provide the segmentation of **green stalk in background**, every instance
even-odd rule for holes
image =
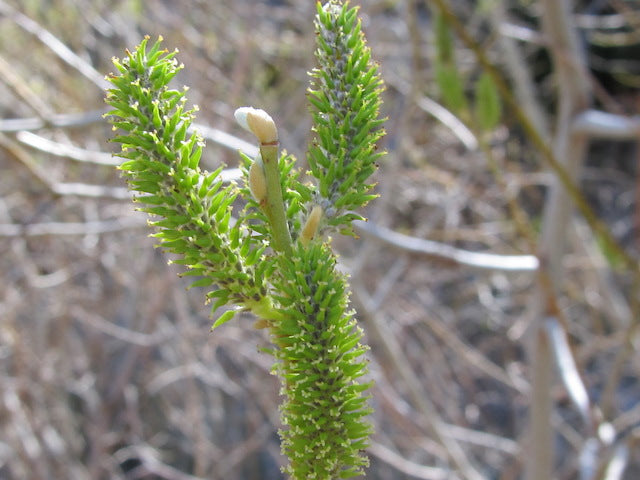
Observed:
[[[252,311],[258,318],[257,326],[269,328],[276,362],[274,368],[282,383],[282,450],[290,460],[285,470],[293,479],[321,479],[348,478],[361,474],[368,461],[364,454],[371,431],[366,391],[371,385],[361,379],[367,371],[362,334],[349,307],[347,280],[336,270],[336,258],[326,234],[337,229],[348,233],[353,219],[363,218],[353,211],[374,199],[368,180],[380,156],[374,143],[383,135],[379,113],[382,83],[361,30],[356,8],[337,0],[332,0],[316,9],[317,67],[312,73],[310,96],[314,138],[307,152],[312,181],[303,183],[293,157],[279,151],[276,124],[264,111],[247,107],[237,110],[236,119],[256,136],[260,144],[259,158],[242,157],[245,186],[224,186],[219,177],[220,169],[209,174],[198,167],[203,143],[198,133],[188,134],[195,110],[185,110],[185,92],[169,88],[169,83],[181,68],[172,54],[161,48],[161,39],[149,48],[147,38],[123,59],[113,61],[120,74],[108,78],[113,86],[107,93],[111,122],[121,132],[113,139],[122,145],[122,171],[144,212],[150,213],[160,246],[177,255],[189,274],[199,278],[192,284],[214,288],[207,295],[214,311],[223,306],[233,306],[215,321],[214,327],[230,320],[238,310]],[[239,194],[245,198],[247,205],[235,222],[231,220],[232,205]]]

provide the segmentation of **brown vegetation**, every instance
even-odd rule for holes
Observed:
[[[635,479],[640,475],[640,395],[638,235],[640,219],[637,146],[629,141],[639,137],[638,11],[616,0],[596,11],[595,2],[577,2],[579,37],[588,48],[583,79],[558,65],[580,63],[559,46],[552,30],[542,31],[538,10],[553,2],[510,2],[509,19],[494,9],[488,14],[465,0],[450,3],[491,60],[513,80],[515,71],[535,79],[533,107],[518,97],[534,125],[570,142],[553,148],[561,161],[578,156],[567,168],[604,225],[637,266],[627,265],[572,207],[560,221],[548,209],[549,200],[572,206],[574,198],[545,194],[563,188],[509,108],[482,151],[475,136],[439,109],[431,65],[433,45],[427,1],[363,1],[364,28],[387,85],[385,113],[389,118],[384,147],[389,152],[377,176],[379,199],[372,204],[357,239],[336,238],[343,267],[351,276],[353,300],[370,345],[375,433],[370,451],[370,479],[521,478],[540,480],[527,458],[548,460],[558,479]],[[178,48],[185,67],[176,84],[190,85],[189,99],[200,107],[197,123],[208,127],[204,166],[235,165],[245,134],[233,123],[233,109],[244,104],[264,108],[278,121],[281,144],[303,161],[310,123],[306,105],[307,71],[312,68],[314,2],[264,0],[208,1],[62,0],[0,1],[0,479],[279,479],[281,461],[278,442],[278,388],[269,356],[259,351],[267,339],[248,316],[208,334],[211,323],[201,289],[189,290],[150,239],[143,214],[136,213],[108,152],[111,128],[103,118],[104,75],[112,70],[110,60],[149,35]],[[527,437],[531,406],[551,407],[546,440]],[[613,133],[579,115],[593,103],[623,122]],[[457,59],[471,86],[480,69],[473,52],[460,43]],[[545,368],[526,353],[536,337],[552,360]],[[538,253],[551,284],[547,291],[535,270]],[[566,129],[573,126],[584,143],[580,149]],[[558,105],[575,100],[568,118]],[[583,86],[588,98],[568,99]]]

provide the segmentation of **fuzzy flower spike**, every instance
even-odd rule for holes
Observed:
[[[197,280],[192,285],[208,288],[207,298],[212,304],[212,311],[231,306],[214,322],[214,328],[232,319],[237,311],[251,312],[257,318],[256,327],[268,329],[275,361],[273,369],[281,381],[281,447],[288,460],[283,470],[294,480],[328,480],[361,476],[368,460],[365,454],[372,428],[369,420],[366,346],[349,301],[347,278],[337,269],[337,258],[331,247],[330,230],[349,231],[353,219],[362,217],[354,211],[375,197],[369,178],[375,170],[377,157],[376,142],[382,134],[378,113],[382,83],[361,30],[356,8],[337,0],[318,6],[316,18],[317,64],[308,94],[313,120],[313,139],[307,155],[311,178],[303,183],[293,157],[279,149],[277,128],[269,113],[252,107],[241,107],[234,113],[237,122],[257,137],[260,153],[255,159],[241,154],[245,185],[224,184],[219,169],[209,173],[200,167],[203,139],[190,129],[196,111],[186,109],[185,90],[173,90],[169,84],[182,67],[159,41],[149,46],[147,38],[123,59],[113,61],[119,73],[111,76],[106,100],[113,110],[108,114],[119,133],[113,140],[122,145],[120,167],[142,211],[150,214],[158,243]],[[242,195],[244,208],[233,207],[237,197]]]

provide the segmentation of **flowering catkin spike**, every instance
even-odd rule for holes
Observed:
[[[109,114],[111,122],[122,131],[112,140],[123,145],[119,155],[125,159],[119,168],[128,180],[131,189],[139,193],[135,200],[141,206],[140,210],[152,215],[151,225],[157,230],[154,236],[162,247],[178,257],[173,262],[186,266],[185,276],[199,277],[191,286],[214,287],[207,295],[213,310],[228,304],[239,306],[267,318],[273,314],[271,299],[266,295],[264,268],[268,266],[265,262],[256,262],[266,247],[251,236],[245,235],[240,224],[232,222],[232,205],[237,195],[232,186],[224,186],[220,176],[221,168],[213,172],[204,172],[199,165],[203,144],[201,135],[188,132],[196,110],[186,110],[185,91],[170,89],[170,82],[182,67],[175,59],[176,52],[169,52],[162,48],[160,40],[150,46],[146,36],[139,46],[120,60],[113,59],[119,74],[107,77],[113,87],[108,90],[106,101],[112,108]],[[219,325],[230,319],[239,310],[229,310],[213,324]]]
[[[238,124],[255,135],[261,144],[272,144],[277,143],[278,139],[277,129],[275,123],[270,115],[262,109],[258,109],[251,107],[242,107],[237,109],[234,113],[235,118]]]
[[[314,241],[304,247],[300,241],[294,244],[291,255],[281,256],[278,270],[272,274],[274,290],[280,292],[279,305],[284,320],[273,323],[271,333],[277,348],[275,354],[279,361],[276,369],[283,381],[282,392],[285,398],[281,410],[285,428],[280,432],[283,451],[290,461],[285,470],[292,480],[348,478],[361,475],[369,460],[364,454],[372,428],[366,417],[370,412],[365,392],[371,385],[361,379],[367,372],[366,347],[361,343],[362,333],[349,307],[346,279],[336,268],[336,258],[327,243]]]
[[[348,230],[353,219],[363,219],[355,210],[365,205],[377,195],[370,192],[374,185],[368,180],[377,168],[377,161],[383,153],[376,150],[376,143],[383,134],[382,126],[383,120],[379,117],[380,97],[383,87],[377,64],[373,61],[362,30],[356,7],[350,8],[347,1],[329,0],[323,7],[319,5],[316,19],[317,47],[316,52],[317,66],[311,73],[312,81],[308,96],[313,117],[314,138],[309,147],[307,158],[312,175],[318,180],[318,193],[320,200],[327,203],[325,210],[332,209],[333,215],[327,215],[327,225]]]

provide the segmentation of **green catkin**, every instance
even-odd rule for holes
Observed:
[[[198,167],[204,143],[198,133],[188,133],[196,110],[185,110],[185,90],[169,89],[169,83],[181,69],[171,52],[161,49],[161,39],[149,47],[147,38],[122,60],[113,59],[119,74],[108,77],[112,85],[105,100],[114,109],[108,114],[115,128],[122,132],[113,139],[122,146],[120,167],[142,210],[149,214],[160,246],[179,257],[174,262],[186,266],[185,275],[198,277],[192,284],[213,289],[206,295],[213,308],[232,306],[215,321],[214,328],[232,319],[237,311],[251,311],[258,319],[254,327],[268,329],[273,344],[274,370],[281,380],[282,450],[290,461],[283,469],[295,480],[348,478],[362,474],[368,460],[364,453],[372,428],[366,417],[371,412],[367,404],[367,364],[361,331],[350,308],[347,281],[336,269],[336,258],[326,234],[331,229],[349,230],[352,219],[363,218],[353,211],[374,198],[368,178],[376,170],[376,142],[383,133],[378,115],[382,82],[365,41],[355,7],[333,0],[318,6],[316,19],[318,67],[314,70],[308,97],[311,105],[314,138],[308,150],[308,162],[315,183],[303,183],[292,156],[278,150],[276,122],[264,111],[246,106],[238,110],[235,117],[259,139],[262,158],[240,157],[245,185],[223,185],[219,169],[209,174]],[[241,195],[247,206],[232,220],[233,203]]]
[[[228,303],[234,303],[246,308],[270,309],[270,300],[263,294],[265,283],[259,265],[246,266],[238,271],[234,266],[251,252],[242,252],[240,239],[247,237],[246,229],[237,224],[230,225],[231,206],[238,193],[230,186],[224,186],[218,178],[220,169],[210,173],[202,172],[198,164],[204,142],[197,132],[186,137],[186,131],[192,121],[196,110],[185,110],[184,91],[169,89],[169,82],[182,67],[174,58],[176,52],[168,52],[160,47],[160,40],[147,49],[149,38],[145,38],[133,53],[129,52],[123,60],[114,59],[114,64],[121,75],[108,77],[114,87],[108,91],[106,101],[114,108],[109,114],[115,127],[127,133],[115,136],[112,141],[122,144],[121,156],[126,159],[119,167],[132,190],[138,193],[134,201],[140,205],[139,210],[152,215],[150,223],[157,230],[153,235],[166,250],[183,257],[175,262],[186,266],[188,270],[184,275],[204,277],[195,284],[201,286],[215,285],[218,289],[208,295],[215,309]],[[260,250],[265,247],[256,242],[251,248]]]
[[[345,478],[359,474],[368,461],[362,452],[367,445],[372,426],[363,418],[370,412],[363,392],[370,384],[359,382],[368,369],[363,356],[367,348],[359,343],[362,333],[349,309],[345,278],[336,271],[335,258],[327,244],[311,242],[308,248],[300,242],[291,257],[283,257],[281,274],[275,281],[276,289],[284,294],[278,301],[285,320],[277,324],[271,331],[278,342],[276,371],[283,380],[281,392],[285,398],[281,409],[283,422],[287,428],[282,430],[283,451],[291,460],[286,470],[294,479],[322,479]]]
[[[355,211],[377,196],[369,193],[374,184],[367,183],[367,179],[377,168],[376,161],[384,154],[376,150],[376,142],[384,133],[381,127],[383,120],[379,118],[380,96],[383,86],[377,66],[371,59],[371,52],[364,39],[356,9],[332,0],[323,6],[318,5],[318,12],[315,23],[318,46],[315,53],[318,65],[311,73],[312,83],[308,95],[314,122],[314,139],[308,151],[308,160],[312,175],[318,179],[318,204],[322,206],[328,219],[327,224],[347,230],[353,219],[363,219]]]

